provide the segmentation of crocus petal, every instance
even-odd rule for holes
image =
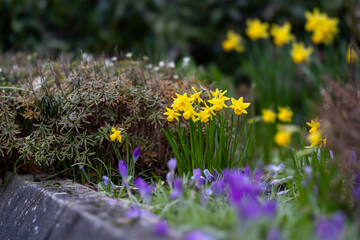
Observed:
[[[208,181],[211,182],[212,180],[212,176],[209,171],[210,170],[206,169],[204,170],[204,174]]]
[[[164,236],[168,235],[168,224],[166,220],[162,220],[158,222],[154,227],[154,231],[157,236]]]
[[[122,177],[122,179],[126,181],[126,180],[128,176],[128,169],[124,161],[122,160],[120,160],[118,164],[118,168],[119,172]]]
[[[200,230],[194,230],[189,232],[185,235],[185,239],[188,240],[214,240],[214,238],[210,235]]]

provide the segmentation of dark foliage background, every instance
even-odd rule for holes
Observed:
[[[323,11],[342,20],[340,26],[342,34],[348,34],[349,30],[345,23],[355,19],[355,14],[348,13],[346,6],[353,6],[351,0],[323,0],[319,1],[303,0],[288,1],[282,0],[225,0],[221,1],[211,0],[196,1],[188,0],[167,1],[163,0],[145,0],[141,1],[125,0],[33,0],[2,0],[0,4],[0,51],[5,52],[23,50],[52,53],[63,51],[89,51],[93,53],[106,53],[111,54],[116,46],[120,50],[149,55],[158,58],[168,58],[173,60],[184,54],[190,54],[198,64],[206,64],[214,63],[226,72],[232,72],[236,66],[224,62],[237,56],[225,54],[221,48],[221,43],[228,29],[244,30],[247,18],[258,17],[266,21],[281,23],[285,21],[290,21],[296,34],[304,33],[305,11],[318,7]]]

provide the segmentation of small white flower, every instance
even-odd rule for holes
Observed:
[[[128,58],[130,58],[134,55],[130,52],[128,52],[128,54],[127,52],[125,56]]]
[[[190,57],[184,57],[183,60],[182,66],[185,67],[187,67],[188,66],[191,59]]]
[[[172,60],[171,62],[167,63],[167,67],[170,68],[175,68],[175,64]]]
[[[110,59],[114,62],[117,61],[117,57],[115,56],[114,56]]]
[[[153,65],[152,64],[148,64],[144,67],[147,69],[152,69],[153,67]]]
[[[154,67],[154,71],[159,71],[161,69],[158,67]]]
[[[18,69],[18,65],[13,65],[13,70],[14,70]]]
[[[177,75],[173,75],[173,79],[179,79],[179,76]]]
[[[271,164],[267,166],[268,169],[273,171],[276,172],[283,171],[281,170],[285,169],[285,165],[286,164],[282,163],[278,165],[275,165]]]
[[[35,77],[32,83],[33,89],[36,90],[41,88],[41,81],[42,81],[40,76],[36,76],[38,77]]]
[[[93,55],[87,53],[83,53],[82,55],[82,59],[86,61],[87,62],[91,62],[93,59]]]
[[[110,67],[114,65],[113,63],[110,59],[106,59],[105,61],[105,65],[106,67]]]
[[[0,73],[3,71],[1,67],[0,69]]]
[[[143,60],[146,61],[150,60],[149,59],[149,57],[147,56],[143,56]]]
[[[162,61],[159,62],[159,67],[164,67],[165,65],[166,64]]]

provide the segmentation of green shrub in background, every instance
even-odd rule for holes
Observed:
[[[126,140],[118,145],[122,156],[138,147],[142,153],[137,165],[139,172],[151,169],[160,174],[165,166],[164,162],[171,157],[170,148],[162,132],[165,122],[163,112],[166,105],[175,91],[182,91],[187,85],[188,80],[174,81],[175,69],[164,67],[156,71],[145,67],[146,62],[140,62],[129,60],[118,61],[116,56],[111,59],[97,58],[93,61],[89,55],[83,54],[84,58],[72,61],[67,57],[62,56],[58,61],[49,61],[35,60],[33,56],[13,56],[1,57],[0,61],[2,82],[0,89],[0,121],[1,131],[0,162],[12,164],[18,159],[19,163],[24,164],[24,169],[36,172],[36,168],[40,166],[42,170],[56,171],[56,168],[66,169],[75,163],[85,163],[92,166],[98,159],[110,165],[117,164],[118,160],[115,156],[109,137],[113,128],[122,130],[122,138]]]

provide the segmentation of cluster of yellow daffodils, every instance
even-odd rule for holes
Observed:
[[[276,119],[276,115],[280,122],[292,122],[292,118],[293,114],[292,110],[288,107],[278,107],[278,114],[277,114],[271,109],[262,109],[262,118],[263,122],[268,123],[275,123]]]
[[[233,30],[229,30],[227,33],[227,39],[222,42],[222,46],[225,51],[228,52],[234,50],[238,52],[242,52],[244,51],[244,47],[242,42],[242,38],[240,34],[235,33]]]
[[[310,134],[308,135],[307,139],[310,143],[311,144],[310,147],[314,147],[319,146],[323,143],[325,146],[326,144],[326,137],[324,140],[322,137],[322,133],[320,129],[320,124],[316,118],[315,120],[311,120],[311,122],[307,122],[306,124],[312,128],[309,131]]]
[[[263,109],[262,112],[262,118],[263,122],[268,123],[275,123],[276,121],[276,116],[280,122],[289,123],[291,123],[293,114],[292,110],[288,107],[278,107],[278,113],[276,114],[273,110],[269,109]],[[278,130],[274,137],[275,142],[278,146],[283,147],[289,145],[291,140],[291,133],[295,131],[291,125],[286,126],[284,125],[279,125],[277,126]]]
[[[305,16],[307,20],[305,27],[306,30],[313,33],[311,38],[313,43],[318,44],[324,43],[327,44],[333,42],[334,37],[338,32],[338,19],[336,18],[332,18],[328,17],[325,13],[321,13],[318,9],[314,9],[312,13],[311,12],[307,12],[306,11]]]
[[[246,22],[247,27],[245,31],[246,35],[252,40],[256,40],[269,37],[269,33],[273,38],[274,44],[278,46],[282,46],[293,41],[292,48],[290,53],[293,61],[297,64],[309,61],[309,56],[313,53],[313,48],[305,46],[303,42],[297,42],[294,35],[291,32],[291,25],[288,21],[281,26],[274,24],[272,25],[269,32],[269,23],[260,21],[259,19],[248,19]],[[333,42],[335,36],[338,32],[338,19],[328,17],[325,13],[321,13],[318,9],[314,9],[313,12],[305,11],[305,16],[307,20],[304,28],[308,31],[313,33],[311,38],[313,43],[318,44],[324,43],[327,44]],[[234,50],[239,52],[243,52],[244,48],[241,36],[230,29],[227,34],[227,39],[221,43],[223,48],[226,52]],[[349,64],[353,60],[352,55],[349,53],[347,59]]]
[[[216,112],[228,107],[225,102],[231,99],[225,96],[227,90],[224,91],[216,89],[213,93],[212,90],[209,95],[209,99],[206,101],[201,98],[203,91],[199,92],[193,87],[191,88],[195,92],[189,96],[186,92],[182,95],[176,93],[176,98],[173,98],[173,102],[170,108],[166,108],[167,112],[163,114],[167,116],[167,121],[172,122],[175,118],[175,120],[179,121],[179,116],[183,115],[183,118],[187,120],[192,119],[192,121],[196,122],[200,120],[201,122],[206,123],[216,115],[215,111]],[[247,114],[246,108],[250,107],[250,103],[243,103],[243,97],[240,97],[238,100],[231,98],[232,105],[229,107],[234,109],[234,114],[241,115],[242,113]]]

